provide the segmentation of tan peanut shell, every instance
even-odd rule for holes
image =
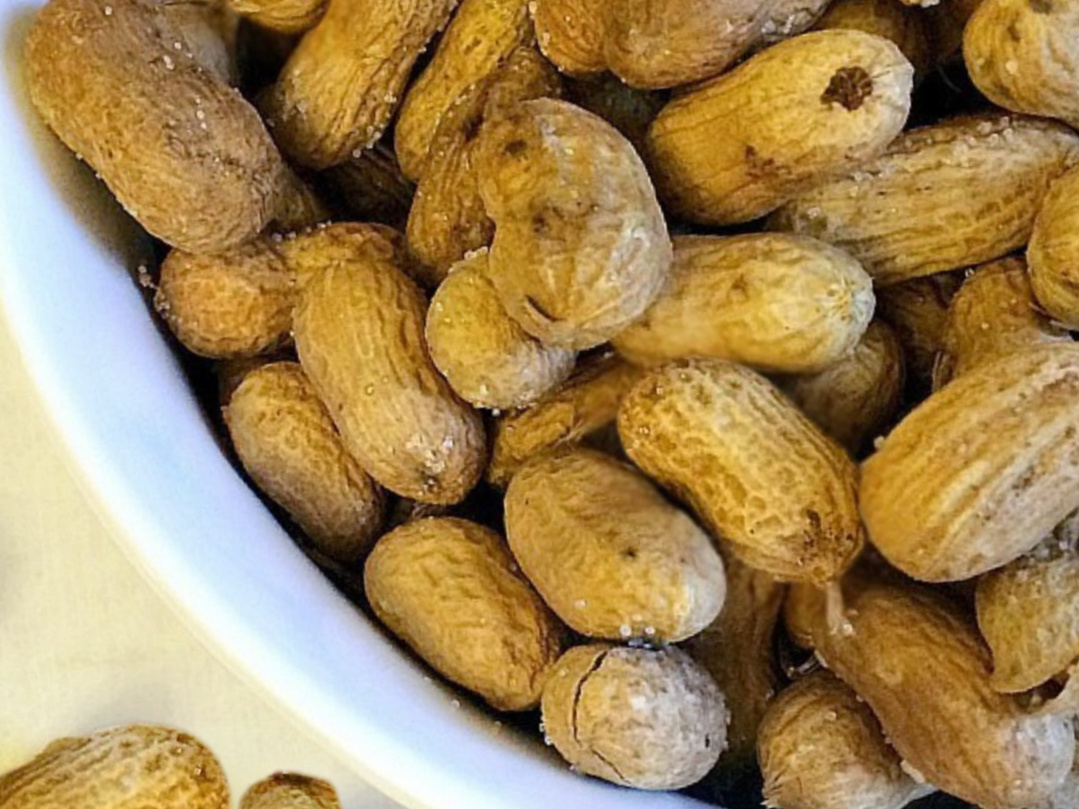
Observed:
[[[581,79],[570,79],[565,82],[566,98],[571,102],[602,118],[613,126],[630,141],[640,154],[645,147],[647,132],[654,118],[666,103],[666,93],[644,90],[630,87],[612,74],[606,73]]]
[[[39,13],[25,43],[26,76],[31,100],[48,126],[99,174],[127,211],[149,232],[171,245],[192,252],[216,252],[251,240],[275,216],[285,167],[256,111],[229,85],[203,67],[184,43],[183,34],[148,0],[51,0]]]
[[[185,348],[201,356],[215,358],[251,357],[271,351],[288,342],[297,292],[295,276],[288,267],[276,243],[267,236],[222,253],[200,255],[177,250],[171,251],[162,264],[158,288],[155,294],[155,307]]]
[[[990,687],[990,655],[971,623],[956,606],[941,595],[915,586],[871,583],[845,588],[849,631],[833,631],[823,622],[816,623],[813,635],[819,657],[867,703],[877,717],[889,742],[910,766],[938,788],[986,809],[1021,809],[1046,798],[1065,780],[1076,751],[1071,718],[1035,715],[1009,696],[999,694]]]
[[[432,361],[460,397],[479,408],[512,409],[527,406],[564,381],[573,369],[576,357],[573,351],[545,345],[526,333],[508,315],[487,275],[488,252],[482,251],[456,264],[434,294],[427,313],[425,335]]]
[[[302,180],[290,169],[286,171],[277,212],[271,228],[276,232],[293,233],[306,230],[321,224],[328,223],[333,217],[332,212],[315,189]]]
[[[713,677],[725,697],[730,719],[728,727],[728,747],[717,766],[723,771],[737,772],[753,765],[759,724],[774,696],[778,685],[778,668],[774,652],[774,633],[786,589],[768,574],[752,569],[727,552],[724,557],[727,585],[726,599],[718,617],[699,634],[689,639],[682,648]]]
[[[422,291],[401,271],[390,240],[338,239],[323,252],[310,258],[319,261],[318,272],[303,286],[294,318],[296,348],[302,365],[331,414],[348,451],[378,483],[400,495],[427,502],[448,504],[461,501],[481,476],[486,456],[484,429],[478,414],[457,397],[429,359],[423,335],[426,304]]]
[[[1079,556],[1076,552],[1076,538],[1073,524],[1070,531],[1061,532],[1059,528],[1029,554],[978,579],[976,602],[979,627],[993,653],[993,672],[991,682],[996,690],[1011,693],[1032,689],[1065,672],[1079,659]]]
[[[869,326],[862,339],[851,352],[829,368],[816,374],[788,377],[780,381],[780,387],[811,420],[846,449],[854,457],[858,457],[868,443],[881,434],[898,410],[902,400],[905,378],[902,348],[892,329],[880,320],[875,320]]]
[[[963,37],[963,53],[972,82],[992,102],[1011,111],[1061,119],[1074,127],[1079,125],[1079,7],[1068,0],[983,0],[967,22]]]
[[[877,310],[881,318],[892,326],[903,348],[907,378],[920,390],[929,391],[937,355],[942,347],[950,303],[963,280],[962,273],[942,273],[912,280],[892,286],[876,289]]]
[[[498,710],[516,711],[534,708],[560,651],[562,627],[518,571],[504,540],[488,528],[458,518],[434,517],[409,522],[381,538],[364,566],[365,592],[376,615],[387,627],[444,677],[476,693]]]
[[[238,809],[341,809],[336,791],[331,784],[323,780],[295,773],[279,772],[254,784],[244,794]]]
[[[244,467],[259,488],[288,512],[319,551],[341,562],[359,561],[373,542],[382,523],[385,503],[381,491],[347,452],[329,414],[297,362],[279,362],[262,366],[247,374],[231,396],[223,412],[232,444]]]
[[[225,775],[219,763],[210,750],[188,734],[160,726],[133,725],[103,730],[84,737],[59,739],[51,744],[29,763],[0,776],[0,804],[6,809],[72,809],[76,807],[107,807],[111,809],[229,809],[229,791]]]
[[[770,46],[785,39],[798,35],[810,29],[829,5],[828,0],[774,0],[770,3],[766,3],[767,14],[760,27],[760,38],[756,46]]]
[[[1076,229],[1079,225],[1079,170],[1071,170],[1053,183],[1036,218],[1027,252],[1031,286],[1039,305],[1054,319],[1070,328],[1079,328],[1079,239],[1076,235]]]
[[[904,133],[878,158],[862,165],[848,177],[818,186],[788,203],[771,218],[769,227],[814,236],[852,252],[881,287],[961,267],[974,266],[998,258],[1025,244],[1050,183],[1079,159],[1079,136],[1059,124],[1027,117],[996,114],[958,118]]]
[[[577,633],[596,639],[677,642],[697,634],[716,618],[724,602],[726,587],[723,563],[709,536],[686,514],[668,502],[650,482],[631,467],[594,450],[566,447],[532,460],[515,475],[507,490],[505,502],[506,533],[511,549],[523,571],[555,613]]]
[[[321,169],[338,164],[377,143],[396,110],[415,61],[433,37],[446,23],[458,0],[355,0],[351,2],[331,3],[321,21],[307,33],[290,56],[268,98],[268,117],[276,142],[289,157],[306,166]]]
[[[667,88],[693,83],[719,74],[739,58],[760,38],[769,3],[755,0],[616,0],[608,2],[603,41],[604,61],[610,70],[631,86],[645,88]]]
[[[1079,504],[1079,479],[1073,461],[1079,450],[1079,415],[1073,400],[1079,389],[1079,346],[1061,343],[1030,347],[973,369],[934,394],[907,416],[863,465],[860,492],[861,513],[872,542],[891,564],[913,578],[934,582],[964,580],[1004,565],[1030,550]]]
[[[768,48],[728,73],[673,100],[659,115],[649,131],[650,165],[659,191],[676,213],[692,221],[713,224],[745,222],[763,216],[798,195],[879,155],[904,127],[909,111],[914,68],[892,42],[860,31],[838,30],[807,33]]]
[[[830,4],[824,14],[817,22],[815,27],[820,30],[841,29],[854,29],[886,38],[895,43],[914,68],[916,75],[925,75],[932,63],[932,46],[930,41],[925,12],[892,0],[837,0]]]
[[[804,649],[814,649],[813,633],[816,623],[824,620],[823,616],[826,605],[825,592],[812,585],[797,583],[788,587],[782,610],[783,625],[787,635],[795,645]]]
[[[1067,332],[1050,321],[1041,310],[1033,295],[1025,261],[1017,257],[1010,257],[982,266],[966,279],[951,302],[942,342],[942,351],[934,370],[934,386],[938,387],[980,365],[1024,348],[1042,343],[1072,341]]]
[[[491,459],[486,474],[488,480],[496,486],[506,488],[515,473],[527,460],[555,447],[585,442],[613,427],[622,398],[641,376],[643,372],[612,354],[587,361],[558,389],[550,393],[525,410],[505,414],[494,424]]]
[[[480,194],[496,229],[490,257],[490,276],[509,314],[530,334],[548,343],[579,350],[602,344],[642,314],[662,288],[671,260],[671,246],[665,223],[645,167],[629,142],[604,120],[563,101],[540,99],[522,103],[484,128],[480,150]]]
[[[171,26],[180,33],[183,47],[190,51],[194,60],[210,73],[230,85],[238,84],[237,45],[237,33],[239,18],[224,0],[192,0],[188,2],[159,2],[157,8]]]
[[[606,0],[536,0],[529,4],[539,47],[546,57],[562,71],[571,75],[584,75],[604,72],[606,65],[603,48],[606,26]]]
[[[329,4],[328,0],[228,0],[230,6],[235,12],[272,31],[284,34],[298,34],[311,28],[320,21]]]
[[[718,359],[670,363],[646,374],[623,399],[618,416],[618,430],[627,455],[648,475],[690,505],[714,535],[730,542],[733,552],[750,565],[782,580],[810,582],[822,586],[839,578],[860,551],[864,540],[856,500],[857,468],[843,450],[816,427],[766,379],[747,369]]]
[[[445,276],[451,266],[472,251],[489,246],[494,235],[494,224],[488,216],[480,192],[480,175],[487,169],[478,154],[481,141],[478,136],[486,120],[497,117],[521,101],[560,94],[559,79],[551,65],[531,45],[515,50],[498,69],[464,93],[443,115],[427,159],[428,164],[408,217],[408,240],[410,248],[424,266],[429,285],[437,285]]]
[[[889,745],[873,712],[848,686],[826,671],[817,671],[795,682],[781,693],[771,705],[761,724],[758,744],[760,764],[764,779],[763,793],[767,805],[781,809],[902,809],[913,800],[934,790],[916,782],[902,769],[899,755]]]
[[[528,0],[463,0],[441,40],[431,62],[409,88],[401,107],[394,133],[395,150],[404,175],[417,183],[424,176],[430,161],[429,153],[443,116],[471,87],[485,82],[518,47],[530,45],[534,36],[527,8]]]
[[[542,713],[545,733],[561,755],[581,772],[624,786],[654,790],[678,789],[695,783],[710,771],[725,747],[727,716],[724,697],[710,676],[683,652],[673,646],[660,649],[613,647],[603,643],[572,648],[558,660],[542,696]]]
[[[618,351],[636,364],[652,365],[673,359],[699,356],[726,359],[765,371],[795,373],[820,371],[837,362],[854,348],[871,320],[875,304],[871,279],[854,259],[847,254],[817,240],[773,234],[752,234],[728,237],[686,236],[674,238],[674,258],[666,287],[642,316],[611,341]]]
[[[350,158],[345,162],[328,169],[320,175],[328,186],[333,200],[352,220],[362,222],[379,222],[403,229],[415,192],[415,186],[404,177],[391,149],[381,143],[361,152],[358,158]]]

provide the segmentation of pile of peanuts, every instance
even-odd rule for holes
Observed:
[[[762,777],[764,802],[778,809],[898,809],[937,790],[984,809],[1074,809],[1079,803],[1074,720],[1079,694],[1079,390],[1079,144],[1079,3],[1069,0],[368,0],[48,0],[29,35],[25,55],[29,95],[48,126],[96,171],[130,214],[169,250],[153,276],[156,309],[186,349],[214,365],[225,430],[240,466],[307,552],[426,664],[500,713],[540,710],[545,739],[580,773],[638,789],[669,790]]]

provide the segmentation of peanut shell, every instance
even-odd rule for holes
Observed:
[[[652,365],[684,357],[715,357],[738,362],[760,370],[791,373],[820,371],[834,364],[853,349],[869,324],[875,306],[871,279],[849,255],[817,240],[765,234],[753,234],[729,237],[689,236],[674,238],[674,259],[667,285],[643,316],[613,339],[614,347],[636,364]]]
[[[1051,182],[1079,160],[1079,136],[1059,124],[1025,117],[994,114],[953,119],[904,133],[879,157],[859,167],[850,176],[824,184],[801,195],[776,212],[769,222],[770,228],[815,236],[851,252],[881,287],[962,267],[974,266],[1001,257],[1026,243]]]
[[[709,772],[725,747],[727,715],[723,696],[709,675],[675,646],[657,650],[596,644],[572,648],[559,659],[543,693],[542,714],[546,734],[560,754],[579,771],[620,785],[653,790],[679,789],[696,782]]]
[[[409,522],[381,538],[364,566],[365,592],[378,619],[444,677],[480,695],[496,709],[508,711],[530,710],[539,703],[541,692],[560,651],[562,628],[519,572],[503,539],[488,528],[458,518],[434,517]]]
[[[925,74],[931,66],[932,53],[925,12],[891,0],[835,0],[814,26],[819,30],[842,29],[854,29],[886,38],[895,43],[914,67],[916,76]]]
[[[784,581],[808,581],[822,587],[840,577],[859,552],[864,542],[856,499],[857,469],[846,453],[806,418],[771,383],[748,369],[718,359],[674,362],[646,374],[626,395],[619,409],[618,428],[626,453],[643,471],[691,507],[715,536],[728,541],[741,560]]]
[[[282,34],[296,34],[304,32],[316,25],[324,15],[329,4],[328,0],[228,0],[230,6],[238,14],[251,20],[260,26]]]
[[[790,199],[881,154],[902,129],[909,113],[914,68],[892,42],[860,31],[838,30],[807,33],[766,49],[728,73],[674,99],[659,115],[649,131],[650,166],[662,197],[678,215],[695,222],[722,225],[749,221],[769,213]]]
[[[707,534],[632,468],[594,450],[568,447],[541,456],[526,464],[514,477],[506,492],[506,529],[510,547],[522,569],[550,607],[570,628],[587,637],[614,640],[638,639],[659,642],[678,642],[698,633],[716,619],[724,601],[726,586],[723,563]]]
[[[1032,289],[1039,305],[1055,319],[1069,328],[1079,328],[1079,240],[1075,235],[1079,220],[1079,170],[1071,170],[1054,182],[1035,221],[1027,252]]]
[[[293,773],[279,772],[251,786],[244,794],[238,809],[341,809],[337,794],[332,785],[323,780]]]
[[[892,326],[903,348],[907,377],[920,392],[929,390],[937,355],[942,346],[950,302],[963,281],[962,273],[943,273],[915,279],[889,287],[876,289],[877,308],[881,318]]]
[[[433,296],[427,315],[425,335],[432,361],[459,396],[476,407],[513,409],[527,406],[563,382],[573,370],[576,357],[575,352],[545,345],[526,333],[507,314],[487,274],[488,256],[485,250],[456,264]]]
[[[671,262],[671,247],[665,222],[644,166],[629,142],[604,120],[566,102],[540,98],[520,104],[508,114],[488,123],[482,135],[479,163],[484,166],[479,193],[496,228],[491,250],[489,274],[509,314],[530,334],[548,343],[579,351],[605,342],[642,314],[659,292]]]
[[[863,465],[860,498],[863,519],[874,544],[891,564],[915,579],[934,582],[965,580],[1001,566],[1029,551],[1079,504],[1079,471],[1073,462],[1079,451],[1079,416],[1072,402],[1079,389],[1079,346],[1061,343],[1030,347],[975,368],[934,394],[907,416]]]
[[[603,72],[606,67],[603,49],[606,21],[606,0],[536,0],[529,4],[539,46],[545,56],[562,71],[571,75],[584,75]]]

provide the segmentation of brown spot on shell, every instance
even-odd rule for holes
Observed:
[[[849,111],[857,110],[862,106],[866,98],[873,93],[873,83],[872,79],[866,70],[859,66],[841,68],[832,77],[821,98],[822,103],[827,104],[838,103]]]

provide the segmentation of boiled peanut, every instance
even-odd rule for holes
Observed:
[[[881,287],[961,267],[973,266],[1003,256],[1026,243],[1050,183],[1079,160],[1079,136],[1060,125],[1038,119],[994,114],[985,116],[957,118],[902,134],[881,156],[857,168],[849,177],[818,186],[793,200],[775,214],[769,224],[773,228],[812,235],[852,252]]]
[[[915,579],[934,582],[963,580],[1004,565],[1030,550],[1079,503],[1079,476],[1075,475],[1074,459],[1079,451],[1079,415],[1071,403],[1079,387],[1079,346],[1060,343],[1027,348],[970,370],[933,395],[907,416],[863,465],[860,498],[863,519],[874,544],[890,563]]]
[[[506,531],[510,546],[523,571],[556,614],[574,630],[588,637],[614,640],[634,638],[659,642],[676,642],[697,634],[716,618],[724,602],[726,587],[723,563],[707,534],[632,468],[593,450],[569,447],[540,456],[524,466],[512,479],[506,494]]]
[[[332,785],[323,780],[293,773],[279,772],[251,786],[244,794],[238,809],[341,809],[337,794]]]
[[[285,34],[295,34],[303,32],[311,28],[320,21],[328,5],[328,0],[228,0],[230,6],[237,13],[268,29]]]
[[[1075,228],[1079,221],[1079,171],[1072,170],[1054,182],[1035,221],[1027,252],[1031,285],[1038,304],[1055,319],[1071,328],[1079,327],[1079,285],[1076,260],[1079,255],[1079,240],[1075,236]]]
[[[816,427],[768,381],[749,370],[717,359],[670,363],[646,374],[621,401],[617,425],[626,453],[644,472],[691,506],[714,535],[731,543],[732,550],[746,563],[785,581],[806,581],[822,586],[840,577],[860,551],[864,540],[856,500],[857,469],[843,450]]]
[[[815,27],[822,30],[835,29],[854,29],[886,38],[895,43],[914,68],[916,76],[924,75],[931,66],[932,54],[925,13],[915,8],[890,0],[838,0],[829,6]]]
[[[478,694],[498,710],[517,711],[535,707],[560,650],[562,632],[559,623],[519,573],[504,540],[488,528],[458,518],[434,517],[413,521],[390,532],[378,542],[365,564],[364,575],[366,594],[376,615],[389,629],[446,678]]]
[[[642,314],[659,292],[671,262],[671,243],[648,174],[629,142],[603,120],[566,102],[542,98],[520,104],[511,112],[488,124],[481,136],[480,163],[485,166],[480,185],[481,197],[496,229],[491,249],[489,274],[509,314],[529,333],[547,343],[578,350],[602,344]]]
[[[684,357],[707,356],[731,360],[765,371],[796,373],[820,371],[837,362],[854,348],[868,325],[875,307],[871,279],[851,256],[816,240],[764,234],[725,237],[691,236],[674,238],[674,259],[667,285],[644,315],[614,338],[615,349],[635,363],[649,365]]]
[[[579,771],[621,785],[654,790],[682,788],[700,780],[712,768],[725,747],[727,716],[724,698],[711,677],[687,655],[673,646],[658,650],[593,644],[569,649],[556,664],[543,693],[542,714],[546,734],[560,754]]]
[[[605,0],[536,0],[529,4],[539,45],[545,56],[561,70],[572,75],[583,75],[602,72],[606,67],[603,49],[606,21]]]
[[[765,215],[792,198],[879,155],[904,127],[909,110],[914,68],[891,41],[858,31],[834,30],[805,34],[777,44],[706,85],[678,96],[658,116],[649,133],[650,166],[661,194],[676,213],[692,221],[713,224],[745,222]]]

